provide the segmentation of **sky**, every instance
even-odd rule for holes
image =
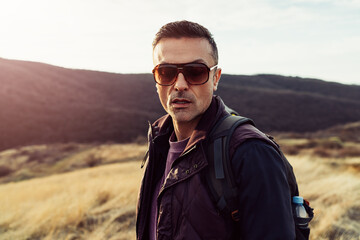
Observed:
[[[249,75],[265,73],[314,78],[330,81],[360,85],[360,0],[223,0],[184,0],[180,1],[158,0],[0,0],[0,58],[35,61],[70,68],[95,70],[119,73],[150,73],[153,67],[152,58],[152,39],[161,26],[171,21],[186,20],[197,22],[209,29],[218,45],[219,53],[219,66],[224,74],[234,74]]]

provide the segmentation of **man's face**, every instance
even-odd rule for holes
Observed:
[[[190,85],[185,79],[183,74],[179,73],[176,82],[170,86],[163,86],[156,84],[158,94],[162,105],[166,112],[169,113],[175,123],[193,123],[196,125],[202,115],[210,105],[214,91],[217,89],[217,85],[221,74],[221,69],[213,70],[209,73],[209,79],[204,85]],[[172,64],[180,64],[196,62],[204,63],[210,68],[216,64],[211,54],[212,50],[211,46],[207,40],[203,38],[182,38],[178,39],[174,38],[163,38],[156,46],[153,53],[153,58],[154,66],[165,63]]]

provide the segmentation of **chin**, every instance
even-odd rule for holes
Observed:
[[[191,115],[183,113],[176,113],[171,115],[171,116],[173,119],[173,120],[179,123],[189,123],[193,121],[196,121],[199,117],[199,115]]]
[[[173,120],[179,123],[181,123],[190,122],[192,119],[188,117],[182,116],[178,116],[174,115],[176,116],[172,116]]]
[[[188,114],[184,113],[179,113],[180,112],[176,113],[172,113],[170,114],[173,119],[174,120],[178,122],[186,122],[191,120],[191,118]]]

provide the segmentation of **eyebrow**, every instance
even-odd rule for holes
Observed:
[[[195,60],[190,62],[182,63],[172,63],[168,62],[164,61],[166,62],[162,62],[159,64],[175,64],[173,65],[180,64],[185,64],[198,63],[202,63],[207,65],[207,63],[202,59],[197,59]]]

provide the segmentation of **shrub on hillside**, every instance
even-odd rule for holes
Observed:
[[[325,145],[321,146],[317,146],[313,151],[313,154],[318,156],[326,158],[329,157],[339,158],[354,157],[359,157],[360,155],[360,149],[356,147],[343,147],[340,149],[332,148]]]
[[[284,154],[288,155],[292,155],[293,156],[299,154],[300,150],[301,150],[298,145],[282,145],[281,147],[281,151],[282,150]]]
[[[305,143],[298,145],[298,147],[302,149],[306,149],[313,148],[319,145],[319,144],[318,140],[314,139],[311,139],[309,140]]]
[[[342,149],[344,145],[340,138],[336,137],[332,137],[328,138],[320,140],[319,145],[325,148],[332,149]]]
[[[12,169],[6,166],[0,166],[0,177],[4,177],[12,173],[13,171]]]
[[[327,148],[325,148],[321,146],[317,147],[316,147],[313,152],[314,155],[325,158],[331,157],[333,154],[331,150]]]
[[[96,154],[90,154],[85,160],[86,165],[89,167],[93,167],[101,164],[102,163],[102,159],[96,156],[94,155]]]
[[[320,147],[326,149],[341,149],[345,146],[344,145],[340,138],[336,137],[331,137],[329,138],[314,139],[310,139],[305,143],[304,143],[297,145],[300,149],[308,149]]]
[[[341,149],[339,152],[339,156],[342,157],[359,157],[360,155],[360,148],[352,147],[348,147]]]
[[[70,152],[75,151],[79,149],[79,145],[75,143],[66,143],[62,145],[59,150],[63,152]]]

